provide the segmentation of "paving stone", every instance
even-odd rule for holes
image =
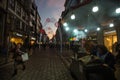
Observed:
[[[25,71],[19,70],[18,74],[14,77],[11,77],[11,76],[13,72],[13,65],[9,65],[9,66],[3,68],[3,70],[0,70],[0,80],[74,80],[71,76],[69,71],[68,70],[59,56],[56,50],[52,49],[54,50],[46,49],[46,51],[38,50],[34,51],[34,52],[30,57],[28,62],[26,62],[26,69]],[[2,78],[1,75],[4,75]],[[6,76],[9,78],[4,77]],[[8,72],[9,70],[9,74]],[[4,70],[6,71],[3,71]]]

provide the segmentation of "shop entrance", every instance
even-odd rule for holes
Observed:
[[[23,42],[22,38],[16,37],[12,37],[10,40],[11,42],[16,44],[19,43],[23,44]]]
[[[112,47],[115,42],[117,42],[117,38],[116,31],[108,31],[110,32],[105,32],[104,37],[104,43],[108,50],[111,52],[113,51],[113,48]]]

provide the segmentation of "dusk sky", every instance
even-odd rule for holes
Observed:
[[[53,23],[54,25],[56,21],[57,22],[61,15],[61,12],[64,11],[64,6],[65,0],[35,0],[37,5],[39,14],[40,14],[41,20],[43,27],[50,38],[54,35],[57,28],[53,25]],[[53,20],[53,19],[55,20],[49,23],[46,23],[46,19],[49,18]]]

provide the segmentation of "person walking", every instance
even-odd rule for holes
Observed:
[[[100,59],[104,61],[105,63],[106,64],[113,69],[116,69],[114,68],[115,62],[115,56],[110,52],[108,50],[105,46],[106,45],[98,45],[97,50],[97,55]]]
[[[13,54],[14,64],[14,71],[13,76],[15,76],[17,74],[18,70],[18,65],[22,65],[23,69],[22,67],[22,70],[25,70],[25,65],[23,60],[22,62],[22,58],[21,55],[25,53],[21,51],[22,44],[20,43],[19,42],[13,50]]]

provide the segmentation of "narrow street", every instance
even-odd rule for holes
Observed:
[[[29,61],[26,62],[26,70],[24,71],[21,70],[21,66],[18,68],[20,68],[17,75],[13,77],[11,77],[13,72],[13,64],[11,63],[12,64],[5,66],[7,67],[2,67],[0,70],[0,80],[73,80],[73,79],[70,74],[70,73],[66,67],[63,61],[58,54],[59,53],[55,50],[53,49],[49,49],[49,48],[45,50],[38,50],[38,49],[34,51],[34,52],[30,57]]]

